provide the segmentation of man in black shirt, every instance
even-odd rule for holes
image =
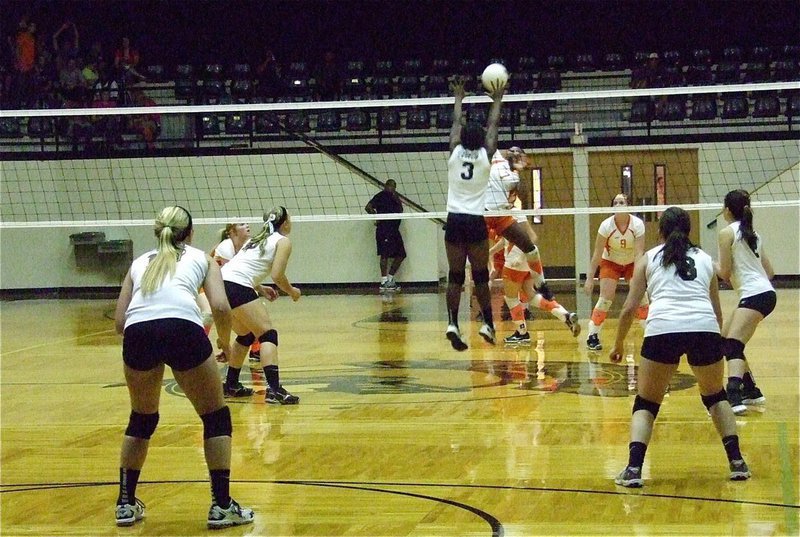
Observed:
[[[400,220],[377,220],[376,225],[376,233],[377,253],[380,257],[381,283],[381,290],[400,290],[395,280],[394,276],[406,256],[403,239],[399,230]],[[396,192],[396,182],[392,179],[388,179],[384,186],[384,190],[375,195],[365,206],[365,212],[372,214],[402,213],[403,209],[402,203]],[[388,262],[392,259],[391,266]]]

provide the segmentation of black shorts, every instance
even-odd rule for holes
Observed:
[[[641,349],[641,356],[660,363],[669,364],[678,364],[682,355],[686,354],[689,364],[693,366],[702,366],[714,364],[722,359],[721,335],[717,333],[701,332],[685,332],[681,333],[671,333],[645,337]]]
[[[456,213],[448,213],[445,231],[445,241],[460,244],[480,242],[488,239],[488,233],[486,223],[483,215],[476,215]]]
[[[258,293],[250,286],[245,286],[240,284],[225,280],[224,285],[225,290],[231,309],[235,309],[237,307],[258,299],[259,297]]]
[[[752,296],[743,298],[739,302],[737,307],[751,309],[757,311],[766,317],[775,309],[777,299],[775,291],[769,291]]]
[[[376,228],[376,233],[377,255],[384,257],[395,258],[406,257],[403,239],[399,230],[394,227],[384,228],[379,224]]]
[[[178,371],[185,371],[200,365],[211,356],[213,348],[202,326],[183,319],[166,318],[132,324],[125,328],[123,338],[123,361],[130,368],[139,371],[148,371],[163,363]]]

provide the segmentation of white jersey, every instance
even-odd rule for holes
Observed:
[[[663,244],[646,251],[648,262],[646,271],[647,289],[650,300],[649,312],[646,320],[645,337],[670,333],[695,332],[704,332],[721,333],[712,305],[709,292],[710,284],[714,274],[713,262],[710,256],[698,248],[690,249],[687,254],[694,264],[693,279],[685,280],[676,273],[675,264],[665,268],[661,264]]]
[[[222,259],[228,261],[234,257],[235,253],[235,248],[232,239],[228,238],[219,243],[219,245],[215,248],[214,252],[214,256]]]
[[[512,169],[508,161],[504,158],[498,149],[491,160],[490,177],[486,192],[486,210],[503,210],[512,208],[511,192],[518,187],[520,179],[518,173]]]
[[[740,228],[740,222],[736,221],[729,225],[733,232],[734,238],[732,245],[732,258],[731,283],[738,293],[740,299],[757,295],[774,289],[764,269],[760,258],[762,243],[761,237],[756,233],[757,239],[757,246],[756,251],[759,255],[758,258],[741,235]]]
[[[141,290],[141,281],[144,273],[152,258],[157,254],[157,250],[152,250],[142,255],[132,262],[130,271],[133,287],[132,298],[125,315],[125,327],[136,323],[159,319],[174,318],[187,320],[203,326],[202,318],[196,301],[198,290],[204,281],[208,271],[208,262],[206,253],[199,249],[186,245],[176,265],[176,271],[172,277],[166,276],[160,288],[151,294],[144,295]]]
[[[621,229],[617,227],[614,216],[609,217],[602,222],[599,227],[598,233],[606,239],[605,246],[601,258],[623,266],[633,263],[635,259],[635,242],[637,238],[644,236],[645,232],[644,222],[639,218],[629,213],[628,225]]]
[[[448,162],[448,188],[447,213],[483,215],[485,211],[486,188],[489,181],[490,165],[486,149],[482,147],[477,150],[468,150],[459,144],[452,152]]]
[[[232,259],[221,268],[223,280],[228,281],[255,288],[270,275],[278,241],[286,237],[276,232],[268,236],[265,241],[263,255],[259,246],[248,248],[251,241],[249,239]]]

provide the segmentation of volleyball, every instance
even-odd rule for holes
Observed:
[[[502,64],[496,63],[492,63],[486,67],[481,75],[481,80],[484,87],[487,91],[491,91],[498,87],[505,85],[508,80],[508,73],[506,69]]]

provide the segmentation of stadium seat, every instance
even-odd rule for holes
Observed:
[[[431,66],[431,73],[435,75],[440,75],[446,77],[454,73],[452,73],[451,65],[449,60],[444,58],[437,58],[433,60]]]
[[[221,124],[219,116],[215,114],[204,114],[200,116],[201,128],[201,133],[203,136],[214,135],[219,135],[221,132]]]
[[[713,63],[710,50],[707,48],[699,48],[691,50],[691,64],[696,65],[702,65],[709,64]]]
[[[235,64],[233,68],[233,77],[230,84],[231,97],[237,101],[248,101],[252,96],[254,84],[251,75],[250,64]]]
[[[390,60],[380,60],[376,61],[373,73],[374,77],[379,78],[383,78],[394,77],[397,73],[394,72],[394,63]]]
[[[372,127],[371,116],[369,112],[364,110],[359,109],[359,110],[352,111],[347,114],[346,123],[346,131],[369,131]]]
[[[655,104],[655,119],[662,121],[681,121],[685,119],[686,115],[686,104],[685,99],[676,97],[669,97],[664,101],[660,101]]]
[[[541,104],[534,103],[533,105],[529,107],[526,113],[526,126],[543,126],[552,125],[551,116],[549,107]]]
[[[692,98],[692,105],[690,119],[695,120],[709,120],[717,118],[717,100],[715,95],[702,94]]]
[[[346,63],[345,76],[349,78],[357,78],[362,79],[366,76],[365,69],[365,62],[360,60],[351,60]]]
[[[775,93],[770,93],[766,94],[761,94],[757,95],[754,103],[752,117],[757,118],[765,118],[776,117],[780,115],[780,101],[778,95]]]
[[[165,70],[163,65],[159,64],[150,64],[145,66],[142,73],[147,79],[150,82],[160,83],[165,81]]]
[[[680,51],[676,50],[666,50],[660,55],[663,60],[663,64],[667,66],[681,66],[681,55]]]
[[[337,110],[327,110],[318,114],[316,126],[315,130],[318,132],[338,132],[341,128],[341,113]]]
[[[798,64],[795,60],[787,59],[781,59],[783,60],[776,61],[774,65],[774,70],[771,77],[773,81],[791,81],[800,79],[800,69],[798,69]]]
[[[647,98],[637,100],[632,103],[629,118],[629,122],[634,123],[650,123],[654,118],[654,104]]]
[[[515,127],[520,125],[519,110],[513,103],[506,103],[501,110],[500,123],[500,127]]]
[[[403,75],[410,76],[417,78],[423,74],[422,61],[418,58],[411,58],[403,61],[401,65],[401,72]]]
[[[749,57],[749,61],[754,62],[763,62],[768,64],[775,59],[775,49],[770,46],[755,46],[750,50]]]
[[[746,64],[744,71],[744,83],[751,83],[766,82],[770,80],[770,70],[768,62],[755,60]]]
[[[291,80],[296,78],[303,79],[307,79],[309,76],[309,68],[306,62],[298,61],[300,62],[291,62],[287,71],[287,77]]]
[[[623,70],[625,65],[623,56],[619,53],[612,52],[606,54],[603,59],[603,69],[609,71],[616,71]]]
[[[286,128],[290,131],[304,133],[310,132],[310,123],[308,115],[304,112],[300,111],[290,113],[286,115]]]
[[[32,117],[28,119],[27,131],[28,137],[46,137],[51,136],[54,132],[53,120],[51,118],[37,117]]]
[[[595,64],[594,55],[590,53],[582,53],[576,55],[574,62],[574,70],[578,72],[589,72],[594,71],[596,67]]]
[[[205,102],[217,101],[222,97],[225,92],[225,82],[223,78],[223,69],[221,64],[217,63],[209,63],[204,66],[201,78],[201,92]]]
[[[800,117],[800,92],[793,92],[787,96],[786,115],[791,118]]]
[[[292,76],[289,81],[288,95],[295,101],[305,101],[310,100],[311,96],[310,80],[306,77]]]
[[[723,61],[726,61],[734,63],[742,63],[744,54],[742,48],[738,46],[730,46],[723,49]]]
[[[514,74],[509,80],[509,86],[506,93],[531,93],[535,91],[535,77],[532,73],[526,72],[520,72]]]
[[[19,118],[15,117],[8,117],[6,118],[0,118],[0,137],[5,138],[14,138],[22,136],[22,132]]]
[[[730,61],[723,61],[716,65],[714,72],[714,84],[736,84],[740,82],[740,65],[738,62]]]
[[[458,69],[458,74],[468,77],[474,77],[478,75],[482,69],[478,67],[478,61],[474,58],[464,58],[459,62]]]
[[[378,117],[378,128],[381,130],[396,130],[400,129],[400,114],[395,108],[385,108],[380,110]]]
[[[225,134],[250,134],[251,130],[252,120],[250,114],[242,112],[238,112],[234,113],[226,114],[225,119]]]
[[[424,83],[425,92],[429,94],[442,95],[449,95],[449,86],[447,78],[443,75],[436,74],[428,76]]]
[[[347,99],[356,100],[365,96],[367,92],[367,86],[364,78],[354,74],[350,74],[344,81],[343,86],[343,96]]]
[[[453,111],[452,106],[446,105],[442,105],[437,109],[436,118],[436,129],[449,129],[452,127],[453,119]]]
[[[392,79],[386,76],[380,76],[373,79],[371,86],[371,92],[375,98],[391,98],[394,93],[394,85]]]
[[[547,64],[548,68],[556,70],[562,70],[565,66],[565,60],[563,55],[549,55],[547,58]]]
[[[735,93],[728,93],[723,95],[723,106],[721,116],[724,119],[740,119],[748,117],[749,112],[749,106],[747,98],[744,94]]]
[[[540,72],[536,89],[539,92],[554,92],[560,90],[562,86],[560,72],[554,68],[550,68],[550,69]]]
[[[196,89],[196,83],[194,77],[194,71],[192,65],[186,64],[180,64],[176,66],[175,82],[174,89],[176,99],[185,99],[190,100],[195,97]]]
[[[431,128],[430,114],[427,108],[423,108],[413,107],[408,113],[406,119],[406,128],[416,130],[424,130]]]
[[[713,84],[713,74],[710,66],[706,64],[696,64],[694,65],[689,65],[685,71],[685,76],[687,84],[696,86]]]
[[[255,130],[257,134],[274,134],[280,132],[279,117],[273,112],[265,112],[267,113],[258,114],[255,119]]]
[[[474,121],[479,123],[485,126],[487,122],[488,118],[488,108],[484,105],[469,105],[465,111],[466,118],[470,121]]]
[[[420,79],[414,75],[403,75],[398,80],[398,97],[403,98],[408,98],[419,95],[420,91]]]
[[[533,56],[523,56],[518,59],[516,65],[516,70],[514,71],[514,75],[517,76],[522,73],[532,74],[536,72],[536,58]]]

